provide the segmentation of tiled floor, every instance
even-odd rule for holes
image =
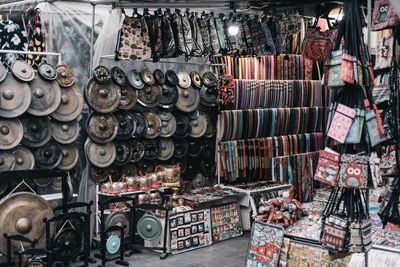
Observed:
[[[244,235],[244,236],[229,240],[214,244],[211,246],[176,255],[170,255],[164,260],[159,260],[159,254],[145,250],[140,254],[133,255],[127,259],[132,267],[240,267],[244,266],[245,257],[249,239],[249,233]],[[111,262],[106,265],[112,267],[120,266]],[[93,264],[92,266],[97,266],[97,264]]]

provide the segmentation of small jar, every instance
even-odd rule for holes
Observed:
[[[162,200],[160,192],[156,191],[152,191],[150,194],[150,204],[154,204],[158,205],[162,204]]]
[[[109,182],[107,182],[100,185],[100,192],[106,193],[110,193],[111,189],[111,183]]]
[[[151,187],[151,178],[144,176],[143,176],[138,179],[139,180],[138,182],[139,186],[139,190],[146,191],[150,189]]]
[[[137,177],[134,177],[130,176],[126,178],[127,187],[127,191],[134,191],[138,190],[138,181]]]
[[[160,174],[158,173],[154,173],[150,175],[149,178],[151,178],[151,188],[156,189],[157,189],[161,188],[162,182],[162,178]]]
[[[119,193],[125,192],[127,186],[125,182],[116,182],[116,184],[118,192]]]
[[[149,194],[146,193],[142,193],[138,195],[138,204],[148,204],[150,202],[150,198]]]
[[[117,183],[115,182],[110,184],[112,185],[111,186],[110,193],[114,194],[118,194],[119,192],[119,188]]]

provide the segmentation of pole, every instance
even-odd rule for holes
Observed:
[[[91,35],[91,40],[90,53],[90,57],[89,74],[89,79],[92,75],[93,64],[94,58],[93,60],[94,52],[94,34],[95,16],[95,4],[92,3],[92,18]]]

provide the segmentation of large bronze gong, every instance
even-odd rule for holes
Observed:
[[[19,234],[23,235],[31,240],[37,239],[38,241],[37,247],[45,247],[45,225],[43,221],[44,218],[50,218],[54,217],[54,212],[48,202],[41,197],[33,193],[25,192],[17,192],[19,193],[14,193],[4,198],[0,202],[0,251],[4,253],[6,252],[6,239],[4,238],[4,234],[12,235]],[[16,242],[12,242],[12,246],[15,248],[19,244]],[[55,227],[51,227],[51,235],[53,232]]]

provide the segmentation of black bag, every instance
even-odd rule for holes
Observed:
[[[161,26],[162,46],[162,50],[161,57],[164,58],[174,57],[176,49],[174,34],[172,30],[169,10],[166,10],[161,20]]]

